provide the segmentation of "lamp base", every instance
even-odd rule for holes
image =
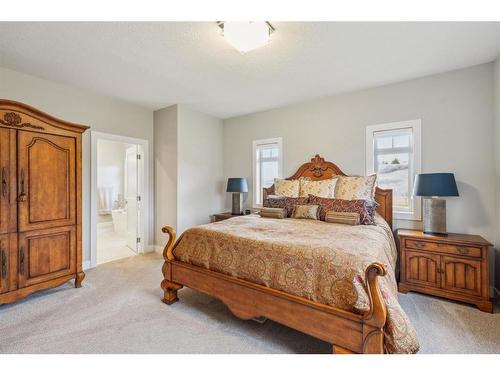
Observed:
[[[437,198],[424,198],[423,201],[424,233],[433,234],[447,234],[446,221],[446,200]]]
[[[242,215],[243,213],[243,195],[240,193],[233,193],[232,196],[232,214],[235,215]]]

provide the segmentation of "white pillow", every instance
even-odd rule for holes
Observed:
[[[295,198],[299,197],[300,188],[300,184],[299,180],[291,180],[279,179],[275,179],[274,188],[275,186],[275,195],[288,197]]]
[[[311,194],[323,198],[335,198],[335,191],[337,180],[337,178],[330,178],[332,179],[321,180],[315,181],[303,179],[300,180],[300,197],[307,197]]]
[[[339,199],[350,200],[365,200],[374,201],[375,192],[377,175],[375,174],[365,177],[361,176],[357,177],[345,176],[340,176],[337,183],[335,198]]]

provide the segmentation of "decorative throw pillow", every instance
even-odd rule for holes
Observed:
[[[359,225],[360,223],[360,217],[359,213],[355,212],[345,212],[327,211],[325,215],[325,222],[332,223],[337,223],[349,225]]]
[[[341,212],[354,212],[360,214],[360,223],[364,225],[370,225],[374,224],[374,215],[376,208],[376,203],[368,200],[354,200],[332,199],[323,198],[310,195],[309,198],[309,204],[320,204],[320,219],[324,221],[326,216],[326,212],[330,211]]]
[[[332,179],[321,180],[315,181],[303,179],[300,180],[300,197],[308,197],[309,194],[325,198],[335,198],[335,189],[337,181],[337,178],[330,178]]]
[[[290,217],[296,205],[303,205],[308,203],[308,198],[300,198],[278,197],[269,198],[264,199],[263,203],[263,207],[278,208],[286,209],[287,213],[287,217]]]
[[[348,200],[357,200],[361,199],[374,201],[376,183],[377,175],[376,174],[364,177],[362,176],[357,177],[345,176],[340,176],[338,180],[336,185],[336,189],[335,198],[339,199]]]
[[[296,219],[309,219],[318,220],[319,218],[319,205],[296,205],[293,212],[292,217]]]
[[[274,194],[280,196],[295,198],[299,197],[300,188],[300,184],[299,180],[298,180],[275,179],[274,186]]]
[[[282,219],[287,217],[287,210],[283,208],[273,208],[265,207],[261,209],[259,213],[261,217],[271,218]]]

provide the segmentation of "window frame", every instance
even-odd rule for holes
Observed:
[[[412,191],[416,174],[421,173],[421,119],[402,121],[389,123],[385,123],[366,126],[366,144],[365,149],[366,155],[365,162],[366,160],[365,168],[367,176],[375,173],[374,162],[375,153],[374,136],[376,132],[401,130],[411,128],[413,141],[412,150],[412,156],[409,161],[411,165],[409,187]],[[401,220],[421,221],[422,216],[422,205],[421,197],[414,197],[411,190],[410,194],[413,204],[413,210],[409,212],[405,211],[397,211],[393,205],[393,218]]]
[[[253,191],[252,198],[253,208],[262,208],[262,203],[257,202],[257,196],[256,192],[260,190],[261,195],[263,187],[257,187],[258,180],[256,175],[257,169],[257,150],[259,146],[270,144],[278,144],[278,176],[275,178],[283,178],[283,144],[281,136],[276,138],[272,138],[257,140],[253,140],[252,155],[252,166],[253,164],[252,172],[253,180],[252,185]]]

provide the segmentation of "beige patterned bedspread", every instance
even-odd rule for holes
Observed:
[[[364,274],[368,265],[379,261],[387,266],[387,276],[379,278],[380,288],[388,309],[388,320],[385,331],[386,353],[416,353],[419,348],[416,332],[397,300],[397,286],[395,278],[395,269],[397,253],[391,230],[385,221],[378,215],[375,225],[365,225],[351,226],[304,219],[280,219],[262,218],[256,215],[249,215],[191,228],[185,231],[175,246],[173,253],[176,259],[283,291],[318,302],[351,311],[361,313],[369,309],[368,296],[363,286]]]

